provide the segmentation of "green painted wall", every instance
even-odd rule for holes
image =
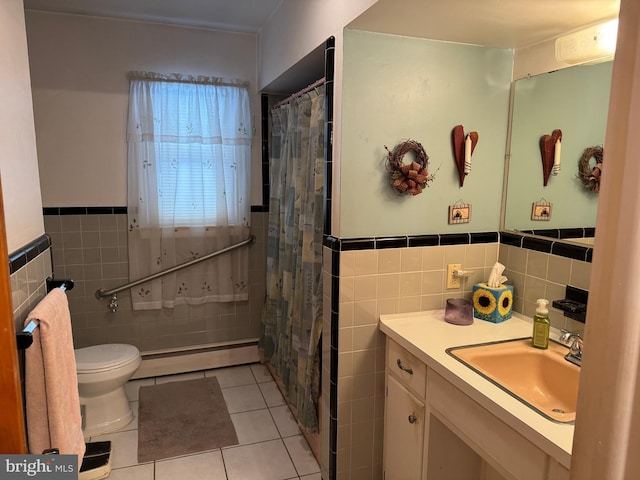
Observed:
[[[344,39],[341,171],[333,173],[340,176],[340,236],[345,238],[485,231],[497,231],[499,226],[513,54],[512,50],[489,48],[351,30],[345,30]],[[430,158],[430,170],[437,177],[422,194],[413,197],[396,195],[390,186],[385,168],[386,146],[392,149],[406,139],[414,139],[422,144]],[[452,153],[451,138],[452,128],[461,123],[467,131],[479,132],[479,141],[473,156],[472,169],[461,189]],[[448,225],[448,206],[460,200],[472,204],[470,224]]]
[[[612,62],[588,66],[577,66],[516,81],[515,89],[512,138],[505,228],[511,229],[535,229],[581,227],[593,227],[595,223],[598,195],[585,188],[578,176],[578,163],[586,148],[604,144],[612,68]],[[556,176],[550,176],[547,186],[543,186],[542,162],[539,141],[542,135],[551,134],[554,129],[561,129],[563,133],[561,152],[561,172]],[[551,218],[547,221],[531,221],[532,204],[542,198],[553,204]]]

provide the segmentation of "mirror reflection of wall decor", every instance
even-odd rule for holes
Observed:
[[[457,125],[452,131],[452,146],[454,155],[454,159],[458,171],[461,187],[463,186],[465,178],[471,171],[471,159],[479,138],[478,132],[473,131],[465,135],[463,125]]]
[[[428,182],[433,180],[434,176],[428,173],[428,162],[429,158],[423,147],[419,142],[410,139],[399,144],[391,151],[385,146],[387,153],[387,163],[386,167],[389,173],[389,180],[393,189],[397,193],[402,195],[407,194],[413,196],[420,194],[424,188],[426,188]],[[411,153],[413,159],[408,159],[408,163],[404,163],[404,158],[407,153]]]
[[[555,129],[551,135],[545,134],[540,139],[540,147],[542,159],[543,182],[543,186],[547,186],[548,181],[551,174],[555,175],[559,174],[561,162],[561,151],[562,131],[559,129]]]
[[[514,84],[512,124],[504,224],[506,230],[534,230],[540,226],[540,222],[531,218],[531,198],[554,198],[553,216],[545,224],[545,229],[595,227],[598,197],[585,187],[575,168],[587,145],[604,145],[611,78],[612,62],[593,65],[576,66],[518,80]],[[540,180],[540,135],[555,131],[560,125],[562,129],[562,161],[565,166],[563,173],[550,180],[545,188]]]
[[[600,184],[603,166],[604,155],[603,151],[603,147],[598,145],[599,146],[588,147],[584,152],[578,163],[579,176],[586,188],[595,193],[599,193]]]

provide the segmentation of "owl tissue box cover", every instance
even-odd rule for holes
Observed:
[[[473,292],[473,301],[474,317],[487,321],[495,323],[499,323],[511,318],[512,314],[513,292],[513,286],[504,284],[496,287],[491,287],[486,283],[478,283],[473,285],[472,294]]]

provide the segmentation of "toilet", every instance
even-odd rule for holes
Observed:
[[[83,430],[85,438],[117,430],[129,424],[133,419],[133,413],[130,407],[124,388],[125,383],[130,379],[141,364],[141,357],[138,349],[134,345],[120,344],[105,344],[76,349],[75,354],[80,402],[82,414]]]

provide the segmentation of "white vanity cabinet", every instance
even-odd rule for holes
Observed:
[[[384,450],[385,454],[385,478],[392,479],[421,480],[422,458],[424,447],[425,409],[424,403],[418,399],[410,392],[392,375],[387,375],[387,384],[385,438]]]
[[[421,480],[422,458],[424,450],[425,410],[424,400],[426,380],[426,366],[413,356],[400,347],[395,342],[387,341],[387,362],[385,412],[385,430],[384,449],[385,479]]]
[[[424,480],[480,479],[503,480],[498,476],[482,476],[483,467],[480,457],[457,437],[440,419],[433,415],[429,399],[429,390],[430,376],[436,374],[428,370],[426,365],[392,340],[387,339],[386,391],[385,410],[384,465],[385,480]]]
[[[477,480],[564,480],[569,478],[567,469],[519,433],[387,336],[385,425],[384,436],[384,467],[386,480],[449,480],[454,479]]]

